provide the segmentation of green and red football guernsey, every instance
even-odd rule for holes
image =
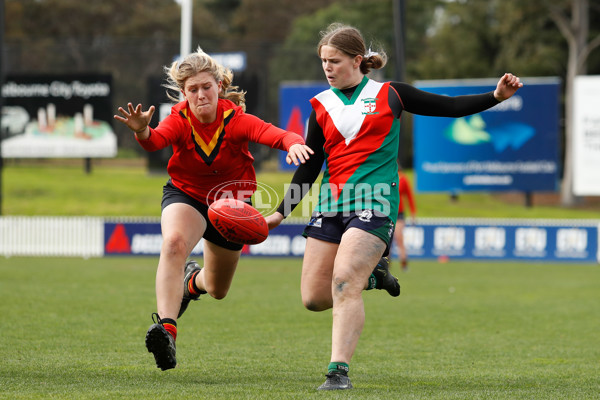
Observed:
[[[399,203],[398,180],[396,160],[399,148],[399,119],[403,111],[421,115],[448,117],[459,117],[481,112],[498,104],[492,92],[451,97],[427,92],[402,82],[379,83],[364,77],[358,86],[341,90],[332,88],[321,93],[311,100],[313,110],[309,118],[305,144],[316,152],[296,170],[286,194],[277,211],[286,216],[300,203],[320,174],[324,162],[326,162],[319,203],[315,211],[345,211],[381,208],[395,222]],[[386,194],[389,185],[392,192]]]
[[[394,220],[399,205],[397,163],[399,140],[399,120],[395,117],[388,100],[390,82],[380,83],[364,77],[350,99],[338,89],[332,88],[320,93],[311,100],[317,122],[322,129],[325,138],[324,149],[326,165],[320,191],[320,199],[315,211],[324,212],[350,212],[367,209],[389,216]]]
[[[150,128],[150,137],[145,140],[137,140],[146,151],[156,151],[171,145],[173,149],[173,154],[168,163],[167,170],[173,184],[178,188],[202,203],[209,205],[216,199],[224,194],[241,199],[249,198],[256,189],[256,175],[252,164],[254,159],[248,149],[249,141],[286,151],[294,144],[304,144],[304,139],[298,134],[280,129],[250,114],[246,114],[241,107],[226,99],[218,99],[217,117],[214,122],[205,124],[198,121],[189,108],[188,101],[183,101],[173,106],[170,114],[155,128]]]

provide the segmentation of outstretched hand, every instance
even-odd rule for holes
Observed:
[[[147,111],[142,111],[142,105],[138,104],[134,110],[132,103],[128,103],[128,112],[120,106],[118,110],[123,116],[114,115],[114,119],[115,119],[123,123],[130,129],[138,135],[144,133],[150,122],[155,110],[155,106],[151,106]]]
[[[309,147],[305,145],[301,144],[294,144],[289,148],[288,153],[286,157],[286,162],[289,164],[293,164],[297,166],[301,163],[303,164],[310,158],[309,154],[314,154],[314,151]]]
[[[523,84],[518,77],[510,73],[505,73],[500,79],[494,92],[494,97],[500,102],[505,100],[511,97],[517,90],[523,86]]]

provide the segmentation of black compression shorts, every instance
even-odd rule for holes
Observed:
[[[205,219],[207,223],[207,228],[203,235],[204,239],[214,244],[229,250],[239,251],[243,248],[242,244],[231,242],[224,238],[215,228],[208,217],[208,206],[193,198],[173,185],[170,180],[163,186],[163,195],[161,205],[161,211],[167,206],[174,203],[183,203],[194,207]]]

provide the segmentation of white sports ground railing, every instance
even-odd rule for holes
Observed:
[[[6,257],[15,256],[70,256],[87,258],[92,257],[102,257],[104,253],[104,226],[105,218],[101,217],[36,217],[14,216],[2,216],[0,220],[0,254]]]

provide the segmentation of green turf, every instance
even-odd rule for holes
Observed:
[[[92,172],[86,175],[81,160],[33,161],[20,160],[6,165],[2,173],[2,214],[34,216],[42,215],[73,216],[87,215],[94,216],[159,216],[162,187],[169,177],[163,174],[148,174],[144,160],[97,160],[93,162]],[[507,201],[500,196],[488,193],[466,193],[460,195],[458,201],[451,201],[448,194],[416,194],[418,217],[522,218],[573,219],[600,219],[600,203],[568,208],[558,206],[538,205],[531,207],[524,207],[524,198],[518,201]],[[290,182],[293,173],[271,172],[272,166],[257,174],[258,182],[273,188],[280,200],[283,196],[285,184]],[[291,216],[307,220],[315,202],[306,201],[304,209],[302,203]],[[408,175],[412,180],[412,172],[408,171]]]
[[[453,262],[443,264],[414,260],[408,273],[399,273],[404,293],[398,298],[391,298],[383,291],[364,292],[367,321],[349,372],[355,389],[349,392],[327,393],[316,392],[329,361],[331,312],[313,313],[302,308],[299,292],[300,259],[242,258],[230,294],[222,301],[206,298],[193,303],[179,322],[178,368],[164,372],[158,370],[142,342],[156,304],[153,292],[156,258],[106,258],[99,259],[55,258],[0,258],[0,283],[2,326],[0,337],[0,399],[330,399],[593,399],[600,393],[600,347],[597,340],[600,329],[600,270],[597,266],[568,264]]]

